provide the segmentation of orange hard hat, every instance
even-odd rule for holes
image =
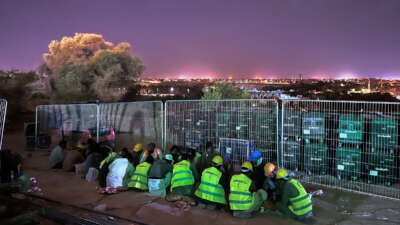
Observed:
[[[265,176],[270,176],[274,171],[276,167],[273,163],[267,163],[264,167]]]

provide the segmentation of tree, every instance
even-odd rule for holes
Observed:
[[[246,99],[250,98],[250,94],[246,91],[244,91],[232,85],[228,84],[217,84],[214,86],[206,86],[203,90],[203,95],[201,99],[204,100],[209,100],[228,99]]]
[[[78,33],[73,37],[65,37],[60,41],[52,41],[49,45],[49,52],[43,55],[45,65],[41,65],[40,71],[49,75],[51,88],[56,94],[57,99],[77,101],[98,98],[104,101],[111,101],[118,100],[135,79],[139,77],[143,72],[145,68],[143,64],[139,58],[131,55],[130,51],[131,49],[130,44],[124,42],[115,46],[110,42],[106,42],[100,34],[82,34]]]

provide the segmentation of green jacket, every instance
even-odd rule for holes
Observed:
[[[312,211],[312,205],[311,200],[303,186],[298,181],[294,179],[290,179],[289,181],[286,181],[282,188],[281,193],[281,199],[278,204],[288,207],[289,209],[294,215],[299,216],[305,215],[310,212]]]

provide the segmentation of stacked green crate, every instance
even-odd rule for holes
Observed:
[[[301,155],[301,118],[300,113],[294,112],[286,112],[283,116],[283,159],[283,163],[284,167],[293,170],[297,171],[302,168]]]
[[[238,110],[233,114],[234,116],[234,137],[238,139],[251,140],[254,138],[250,136],[250,131],[252,127],[252,113],[246,110]]]
[[[307,173],[312,174],[326,174],[328,167],[328,153],[327,155],[328,148],[325,142],[326,135],[325,122],[325,114],[318,112],[309,112],[303,114],[302,127],[302,133],[304,141],[304,168]]]
[[[363,139],[364,121],[362,117],[357,115],[344,114],[339,116],[338,139],[338,147],[336,153],[336,164],[337,174],[339,178],[344,178],[354,180],[358,180],[361,175],[362,147]]]
[[[368,183],[384,184],[390,186],[395,179],[396,173],[396,157],[398,146],[398,123],[396,120],[382,119],[372,119],[370,125],[370,138],[369,142],[370,146],[367,153],[367,161]]]
[[[225,112],[220,112],[215,114],[215,131],[217,140],[219,140],[219,138],[230,138],[231,136],[231,113]]]
[[[249,139],[254,139],[256,149],[276,150],[276,141],[277,140],[276,133],[276,113],[272,111],[268,112],[264,111],[258,111],[254,112],[254,123],[252,131],[251,138]]]

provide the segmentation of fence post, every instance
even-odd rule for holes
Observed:
[[[4,114],[2,120],[1,134],[0,141],[0,149],[1,151],[2,143],[2,142],[4,131],[5,122],[7,109],[7,102],[6,100],[2,101],[5,102],[4,105]]]
[[[100,104],[98,103],[95,105],[97,106],[96,121],[96,141],[98,144],[99,140],[100,124]]]

